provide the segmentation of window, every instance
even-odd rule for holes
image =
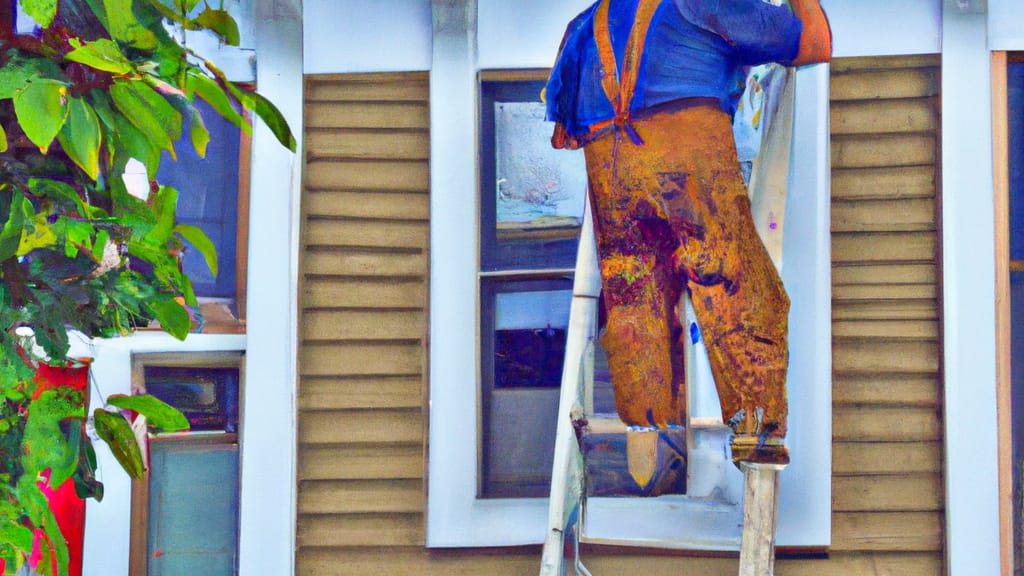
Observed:
[[[480,312],[482,437],[480,497],[546,497],[549,491],[559,393],[572,292],[572,280],[586,188],[586,175],[582,155],[552,149],[548,143],[551,131],[540,96],[544,80],[502,80],[500,74],[485,73],[481,82],[480,141]],[[534,430],[533,434],[521,434],[523,429]]]
[[[499,50],[511,57],[497,65],[513,68],[544,66],[545,62],[523,61],[520,50],[531,41],[555,47],[567,20],[546,6],[530,16],[539,25],[514,38],[476,34],[476,10],[460,4],[435,8],[434,42],[431,75],[431,249],[429,363],[430,401],[426,544],[430,547],[497,546],[541,543],[547,531],[548,501],[541,497],[481,497],[484,472],[484,375],[495,371],[482,366],[494,349],[483,350],[482,338],[496,327],[483,330],[487,284],[522,280],[541,284],[508,284],[493,293],[504,298],[522,289],[532,297],[559,290],[543,283],[560,275],[560,264],[543,269],[513,268],[488,270],[484,255],[488,231],[480,222],[486,208],[481,200],[481,183],[486,184],[480,146],[484,117],[477,117],[486,94],[480,80],[536,81],[546,76],[527,70],[510,71],[497,78],[479,70],[476,49],[479,40],[481,57],[500,37],[508,41]],[[780,525],[777,541],[780,546],[809,547],[827,546],[830,541],[831,358],[828,120],[828,68],[823,66],[800,70],[792,156],[802,159],[791,166],[783,277],[792,298],[790,391],[793,464],[783,474],[780,489]],[[702,525],[693,510],[667,506],[659,499],[632,498],[588,506],[588,534],[598,537],[641,538],[658,541],[687,539],[680,531]],[[520,435],[533,435],[536,431],[517,425]],[[480,3],[481,21],[491,3]],[[735,521],[722,529],[738,534]],[[530,388],[518,388],[515,393],[537,392]]]
[[[200,253],[186,245],[182,265],[191,279],[202,309],[204,324],[200,330],[207,333],[244,332],[244,325],[239,321],[245,317],[245,288],[247,261],[250,139],[236,126],[216,112],[202,100],[196,99],[196,105],[211,136],[205,157],[199,157],[187,136],[176,145],[177,161],[171,160],[165,151],[156,179],[162,184],[173,187],[179,192],[178,221],[200,227],[215,245],[218,258],[218,274],[214,277]]]
[[[238,568],[239,499],[239,445],[238,438],[241,353],[163,353],[134,355],[132,393],[149,393],[180,409],[190,421],[191,431],[183,433],[148,435],[149,457],[146,478],[132,482],[132,534],[130,566],[132,576],[189,574],[219,576],[236,575]]]

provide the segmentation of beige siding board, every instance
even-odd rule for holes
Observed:
[[[833,302],[833,321],[906,320],[936,320],[938,316],[938,310],[933,300],[915,300],[906,299],[902,300],[854,301]]]
[[[534,546],[498,549],[482,549],[432,550],[411,546],[404,547],[308,548],[298,558],[299,573],[311,576],[363,575],[374,574],[414,574],[418,576],[476,576],[482,574],[526,575],[537,573],[541,549]],[[776,573],[780,576],[938,576],[943,570],[942,562],[937,555],[917,552],[884,552],[872,553],[845,552],[831,554],[829,558],[794,559],[781,556],[776,562]],[[738,560],[734,557],[695,557],[663,551],[637,548],[611,549],[603,547],[597,549],[584,545],[581,554],[583,562],[594,574],[660,576],[678,576],[682,574],[698,574],[702,576],[734,576],[738,571]]]
[[[347,480],[343,481],[306,481],[300,485],[298,505],[299,514],[321,515],[326,514],[385,513],[422,513],[424,508],[424,489],[422,480]]]
[[[930,284],[935,285],[937,281],[936,266],[932,263],[902,263],[898,264],[878,263],[851,260],[839,265],[835,262],[837,247],[833,246],[833,256],[832,281],[834,286],[848,286],[870,284]],[[843,257],[842,253],[837,256]]]
[[[302,411],[302,423],[299,427],[299,443],[304,444],[397,444],[422,442],[423,438],[422,414],[420,410],[393,410],[370,410]]]
[[[874,300],[911,299],[929,299],[933,301],[937,296],[937,286],[933,283],[909,284],[889,284],[880,283],[876,284],[838,285],[833,288],[833,301],[848,302]]]
[[[935,203],[933,199],[901,199],[897,200],[865,200],[850,202],[832,202],[831,225],[833,232],[903,232],[932,231],[936,230],[935,215]]]
[[[901,135],[855,135],[834,137],[831,144],[832,163],[834,167],[847,168],[933,165],[936,159],[936,143],[933,135],[927,134],[905,134]]]
[[[834,512],[833,517],[833,550],[852,551],[941,551],[943,544],[942,539],[944,518],[942,512],[872,512],[866,513]]]
[[[297,542],[300,547],[377,546],[418,546],[424,544],[424,529],[422,514],[339,514],[337,515],[304,515],[299,518],[297,529]]]
[[[298,401],[300,410],[378,409],[399,408],[420,408],[423,403],[423,385],[422,378],[418,376],[398,377],[318,378],[306,376],[301,381]]]
[[[833,372],[878,373],[882,372],[897,373],[936,373],[938,369],[938,343],[928,341],[906,341],[894,340],[833,338]]]
[[[939,90],[938,72],[933,69],[922,69],[880,70],[855,74],[836,74],[834,67],[831,85],[831,99],[833,103],[855,100],[876,100],[900,98],[917,98],[937,95]]]
[[[321,75],[308,77],[305,86],[305,98],[307,102],[312,101],[334,102],[343,101],[382,102],[394,102],[409,101],[426,103],[429,90],[429,81],[428,74],[424,72],[400,73],[345,75]]]
[[[942,428],[940,414],[936,409],[911,407],[887,408],[869,406],[863,407],[854,407],[836,406],[833,410],[833,441],[886,442],[900,442],[913,441],[932,442],[941,439]]]
[[[425,314],[421,311],[375,311],[345,310],[343,311],[317,311],[309,312],[304,315],[303,324],[300,329],[301,337],[308,341],[323,340],[377,340],[418,339],[426,336]]]
[[[934,102],[930,99],[921,98],[912,100],[894,99],[867,101],[833,102],[830,109],[831,129],[833,135],[872,134],[913,133],[934,131],[937,127],[937,117],[934,113]]]
[[[838,320],[833,322],[832,328],[834,337],[898,339],[912,339],[937,340],[939,333],[937,320],[849,320]]]
[[[841,58],[831,61],[830,70],[834,82],[836,77],[848,73],[856,74],[858,77],[866,72],[890,70],[902,73],[907,69],[928,69],[936,73],[940,63],[940,57],[936,54],[918,55],[877,56],[850,58]]]
[[[870,167],[862,168],[832,169],[831,191],[833,200],[857,200],[886,199],[890,200],[919,198],[932,199],[935,194],[935,170],[933,166],[915,166],[874,168]]]
[[[838,477],[833,480],[833,512],[870,512],[874,511],[895,512],[908,512],[939,511],[943,509],[942,497],[944,490],[941,476],[934,474],[914,474],[872,477],[868,479],[861,477]]]
[[[315,160],[307,163],[306,178],[306,187],[311,190],[361,190],[372,191],[383,190],[395,192],[414,192],[425,193],[429,187],[429,163],[420,161],[386,160],[358,161]]]
[[[540,549],[536,547],[523,547],[493,550],[469,549],[447,550],[431,550],[420,547],[376,547],[359,548],[312,548],[304,551],[298,558],[299,573],[310,576],[365,575],[465,576],[473,576],[495,574],[535,574],[539,566]]]
[[[368,129],[356,130],[329,130],[319,129],[306,132],[307,159],[311,160],[320,159],[407,160],[429,160],[429,132],[424,130],[404,131],[372,130]]]
[[[936,233],[832,233],[833,251],[833,262],[844,263],[854,261],[861,263],[877,263],[899,261],[933,262],[936,256],[937,242]]]
[[[309,217],[339,217],[375,219],[427,221],[429,217],[429,197],[424,191],[403,192],[385,191],[348,191],[342,190],[310,192],[305,196],[304,207]]]
[[[304,376],[348,376],[371,375],[418,375],[422,373],[423,357],[422,347],[418,342],[400,343],[366,343],[352,344],[330,343],[304,343],[300,356],[300,373]]]
[[[388,444],[366,446],[355,444],[327,445],[300,445],[299,472],[299,480],[391,480],[420,479],[424,478],[424,457],[422,443],[404,445]],[[304,421],[305,413],[299,416]]]
[[[838,405],[869,405],[935,407],[941,403],[941,396],[936,376],[881,374],[860,374],[838,373],[833,376],[833,404]]]
[[[396,276],[409,277],[418,276],[422,277],[425,273],[425,254],[413,252],[334,250],[309,249],[306,254],[303,267],[307,274],[368,277],[373,276],[381,277]]]
[[[315,309],[357,308],[366,309],[378,308],[395,309],[422,309],[426,302],[426,288],[421,277],[408,280],[381,278],[383,279],[348,278],[344,279],[311,277],[305,281],[302,288],[302,301],[306,310]]]
[[[940,474],[942,470],[942,449],[940,440],[927,441],[863,442],[837,441],[833,443],[833,477],[855,476],[860,482],[870,482],[874,480],[868,476],[899,474],[929,473]]]
[[[427,244],[429,236],[429,224],[425,221],[380,221],[352,219],[310,218],[306,221],[304,236],[308,247],[335,247],[342,248],[347,247],[394,248],[403,249],[414,248],[421,249]]]
[[[308,103],[305,110],[307,125],[315,126],[319,129],[332,128],[362,128],[373,129],[385,127],[396,129],[426,129],[429,125],[429,106],[427,102],[322,102],[314,101]]]

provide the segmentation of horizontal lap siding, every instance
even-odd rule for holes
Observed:
[[[943,480],[936,207],[938,57],[843,59],[832,66],[833,182],[833,545],[826,558],[781,557],[775,568],[779,576],[842,575],[932,576],[943,573]],[[327,221],[308,220],[311,238],[350,237],[353,231],[335,219],[362,218],[386,223],[372,252],[392,257],[371,266],[361,253],[349,255],[362,276],[307,276],[302,292],[306,306],[324,311],[309,323],[317,335],[308,342],[311,371],[304,376],[299,406],[308,426],[301,430],[298,573],[310,576],[341,574],[505,575],[538,573],[540,548],[428,550],[423,547],[423,417],[415,350],[423,345],[409,334],[408,323],[424,322],[422,305],[427,279],[409,277],[403,222],[426,223],[428,196],[409,181],[355,190],[320,187],[326,173],[308,184],[306,205]],[[736,575],[735,557],[695,557],[670,551],[585,546],[584,560],[594,574],[669,574]],[[405,106],[414,98],[407,90],[399,94],[358,82],[347,95],[338,82],[309,81],[307,99],[371,98],[377,106],[335,105],[329,110],[372,110],[397,101],[396,119],[417,116]],[[363,310],[327,310],[329,304],[345,294],[363,309],[379,298],[379,316],[373,319]],[[374,358],[392,367],[386,376],[353,365]],[[336,247],[317,245],[313,255],[315,263],[336,252]],[[349,364],[353,373],[338,381],[332,371]],[[330,119],[330,125],[364,124],[364,120]],[[374,289],[389,272],[401,281]],[[338,143],[342,137],[322,133],[317,141]],[[345,175],[344,182],[362,182],[363,175]],[[403,165],[406,175],[426,169]],[[396,145],[405,148],[413,138],[404,137]],[[374,198],[369,206],[352,199]]]
[[[832,66],[832,125],[833,383],[833,554],[871,559],[888,558],[893,553],[923,555],[921,574],[943,573],[944,517],[940,304],[937,158],[940,154],[938,99],[939,71],[937,56],[843,60]]]
[[[312,76],[306,80],[306,166],[303,202],[300,353],[297,567],[300,574],[352,574],[350,562],[324,568],[307,562],[325,550],[346,551],[367,546],[422,546],[424,541],[424,458],[425,424],[424,390],[429,224],[429,111],[427,74]]]

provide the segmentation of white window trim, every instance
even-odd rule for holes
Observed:
[[[429,435],[427,545],[431,547],[499,546],[541,543],[546,533],[547,499],[478,499],[478,321],[479,297],[477,287],[478,239],[477,113],[478,106],[477,3],[432,0],[434,29],[431,81],[431,153],[430,428]],[[784,546],[828,546],[831,541],[831,369],[830,174],[828,108],[828,66],[815,66],[798,72],[795,138],[786,231],[787,246],[802,244],[812,247],[801,253],[786,253],[783,278],[792,298],[790,391],[792,464],[781,476],[778,544]],[[588,532],[614,532],[611,518],[600,520],[592,507]],[[668,535],[678,519],[660,513],[655,530]]]

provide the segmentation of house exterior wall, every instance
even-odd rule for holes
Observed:
[[[423,233],[425,190],[410,176],[397,177],[394,163],[368,184],[365,179],[382,155],[394,155],[415,166],[424,158],[424,142],[414,151],[395,137],[379,149],[374,138],[353,150],[369,158],[342,160],[344,133],[352,124],[406,127],[399,113],[419,86],[418,102],[425,106],[424,76],[392,75],[312,76],[307,76],[307,163],[303,343],[300,395],[300,511],[297,558],[298,574],[403,573],[432,574],[474,573],[525,574],[538,570],[539,548],[432,550],[424,548],[423,470],[425,414],[416,383],[422,376],[415,351],[425,334],[419,289],[399,297],[408,319],[389,321],[394,303],[379,303],[344,322],[345,297],[366,298],[355,291],[327,288],[335,275],[384,290],[393,283],[387,273],[425,282],[412,268],[390,271],[393,259],[424,250],[422,235],[382,234],[353,221],[365,234],[351,235],[343,223],[372,215],[373,222],[417,220],[410,226]],[[940,574],[944,564],[944,515],[938,311],[936,196],[938,60],[936,56],[837,61],[832,79],[833,230],[833,543],[827,559],[781,559],[778,574]],[[594,573],[736,573],[735,558],[697,558],[623,548],[585,547],[584,559]],[[347,252],[366,250],[369,242],[382,256],[373,266],[360,266]],[[362,111],[346,101],[365,97],[379,99]],[[375,351],[357,357],[347,350],[375,347]],[[381,197],[405,198],[404,202],[382,203]],[[388,373],[366,377],[365,370]]]
[[[823,0],[836,32],[836,57],[942,53],[942,69],[941,130],[945,137],[940,163],[942,173],[941,202],[945,209],[937,226],[941,234],[935,239],[945,256],[940,275],[947,288],[939,315],[943,333],[954,338],[943,343],[937,363],[945,378],[940,423],[945,432],[928,450],[942,458],[941,511],[935,510],[947,528],[936,537],[943,540],[950,573],[999,574],[995,453],[999,438],[995,432],[994,357],[992,310],[994,306],[992,248],[991,176],[986,168],[991,165],[991,129],[988,63],[989,50],[1024,50],[1024,41],[1011,25],[1020,9],[1014,0],[965,1],[919,0],[898,3],[873,0],[852,4],[835,0]],[[521,554],[503,550],[496,554],[405,550],[406,558],[428,557],[441,570],[457,566],[488,566],[493,562],[530,566],[531,552]],[[860,559],[846,562],[869,573],[876,568]],[[515,48],[501,62],[516,68]],[[544,5],[522,7],[542,18]],[[909,445],[927,444],[908,434]],[[932,563],[924,569],[942,571],[942,565]],[[531,40],[530,31],[524,31],[519,43]],[[481,0],[481,13],[485,13],[488,0]],[[842,468],[834,461],[834,470],[838,475]],[[633,554],[623,556],[632,562]]]

